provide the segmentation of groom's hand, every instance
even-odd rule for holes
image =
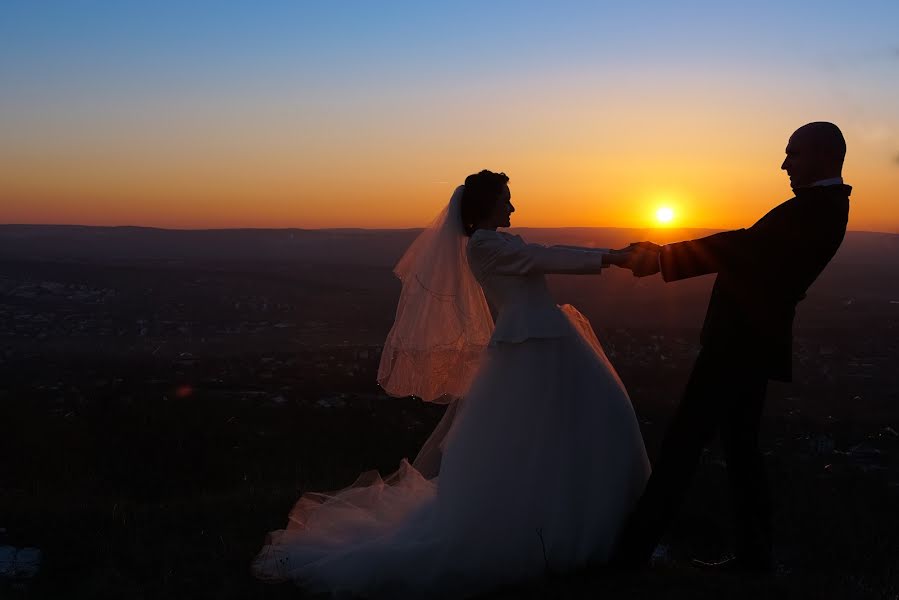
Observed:
[[[637,248],[640,248],[657,252],[660,252],[661,246],[650,241],[643,241],[639,242],[635,242],[631,243],[628,247],[629,250],[633,250]]]
[[[613,249],[609,251],[611,254],[624,255],[629,254],[638,249],[652,250],[656,251],[660,250],[661,246],[648,241],[642,242],[633,242],[621,249]]]
[[[628,248],[629,252],[628,257],[623,266],[632,270],[635,277],[644,277],[654,275],[660,272],[659,260],[660,246],[651,242],[632,243]]]

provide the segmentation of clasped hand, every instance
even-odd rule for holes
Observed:
[[[620,267],[630,269],[635,277],[644,277],[656,274],[660,271],[659,260],[659,254],[662,247],[649,241],[632,243],[624,248],[610,251],[617,259],[614,264]]]

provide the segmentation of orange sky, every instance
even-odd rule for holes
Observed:
[[[331,54],[275,53],[233,66],[208,55],[204,65],[185,63],[196,51],[141,62],[126,52],[128,39],[97,42],[98,56],[81,71],[66,70],[65,48],[18,73],[21,85],[9,87],[0,110],[0,222],[152,226],[172,228],[266,227],[415,227],[427,225],[467,174],[486,168],[505,171],[511,178],[516,226],[647,226],[661,204],[675,208],[674,226],[721,228],[747,226],[791,194],[786,174],[779,170],[788,136],[798,126],[813,120],[832,120],[842,127],[849,147],[844,177],[854,187],[849,229],[899,232],[899,83],[897,54],[879,46],[867,54],[824,45],[805,57],[765,46],[760,36],[749,46],[730,46],[704,29],[679,40],[697,47],[660,46],[646,55],[628,34],[593,52],[586,44],[600,43],[585,20],[583,32],[558,31],[537,45],[525,35],[473,39],[475,57],[445,57],[443,44],[421,39],[422,56],[411,55],[359,21],[359,33],[383,45],[340,55],[340,39],[319,38]],[[41,51],[24,29],[18,56]],[[147,52],[162,52],[168,46],[147,38]],[[286,57],[304,63],[262,68]],[[657,36],[678,35],[659,20]],[[773,27],[769,20],[758,20],[757,36]],[[55,36],[76,35],[78,30],[62,28]],[[556,27],[577,27],[567,16]],[[865,29],[840,39],[863,39]],[[873,16],[863,26],[880,27]]]
[[[49,139],[33,136],[0,146],[0,222],[154,226],[172,228],[261,227],[413,227],[426,225],[466,175],[486,167],[510,175],[516,226],[643,226],[654,223],[654,213],[661,204],[673,207],[677,226],[727,228],[748,225],[790,194],[787,175],[779,170],[786,139],[794,126],[803,122],[801,114],[740,125],[725,115],[646,112],[606,104],[601,110],[582,107],[578,115],[568,111],[531,118],[526,107],[493,123],[468,141],[453,132],[461,119],[428,127],[427,118],[402,127],[373,123],[354,140],[349,132],[302,131],[294,123],[281,133],[276,127],[247,130],[224,121],[182,124],[155,132],[152,123],[107,131],[46,132]],[[850,147],[843,176],[853,187],[850,229],[899,232],[899,166],[879,142],[866,140],[864,129],[850,123],[842,124]]]

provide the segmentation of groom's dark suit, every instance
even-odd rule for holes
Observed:
[[[796,305],[836,252],[845,234],[851,188],[842,184],[798,189],[795,197],[776,207],[751,227],[661,247],[659,269],[667,282],[717,272],[701,337],[702,347],[682,399],[653,468],[652,476],[620,539],[617,558],[629,564],[646,562],[676,511],[689,484],[705,444],[718,432],[726,457],[738,536],[737,557],[749,564],[769,565],[771,557],[771,532],[769,500],[763,462],[757,439],[768,379],[791,381],[792,327]]]

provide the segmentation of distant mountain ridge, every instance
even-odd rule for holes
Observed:
[[[350,264],[392,267],[421,229],[233,229],[177,230],[130,226],[113,227],[69,225],[0,225],[0,259],[61,260],[114,262],[140,260],[274,260],[297,261],[319,264]],[[519,234],[529,241],[551,244],[560,243],[604,247],[620,247],[634,241],[649,240],[664,243],[704,236],[721,230],[674,228],[611,228],[572,227],[568,228],[512,228],[510,232]],[[834,262],[845,264],[876,264],[899,265],[899,234],[853,231],[848,234]]]

